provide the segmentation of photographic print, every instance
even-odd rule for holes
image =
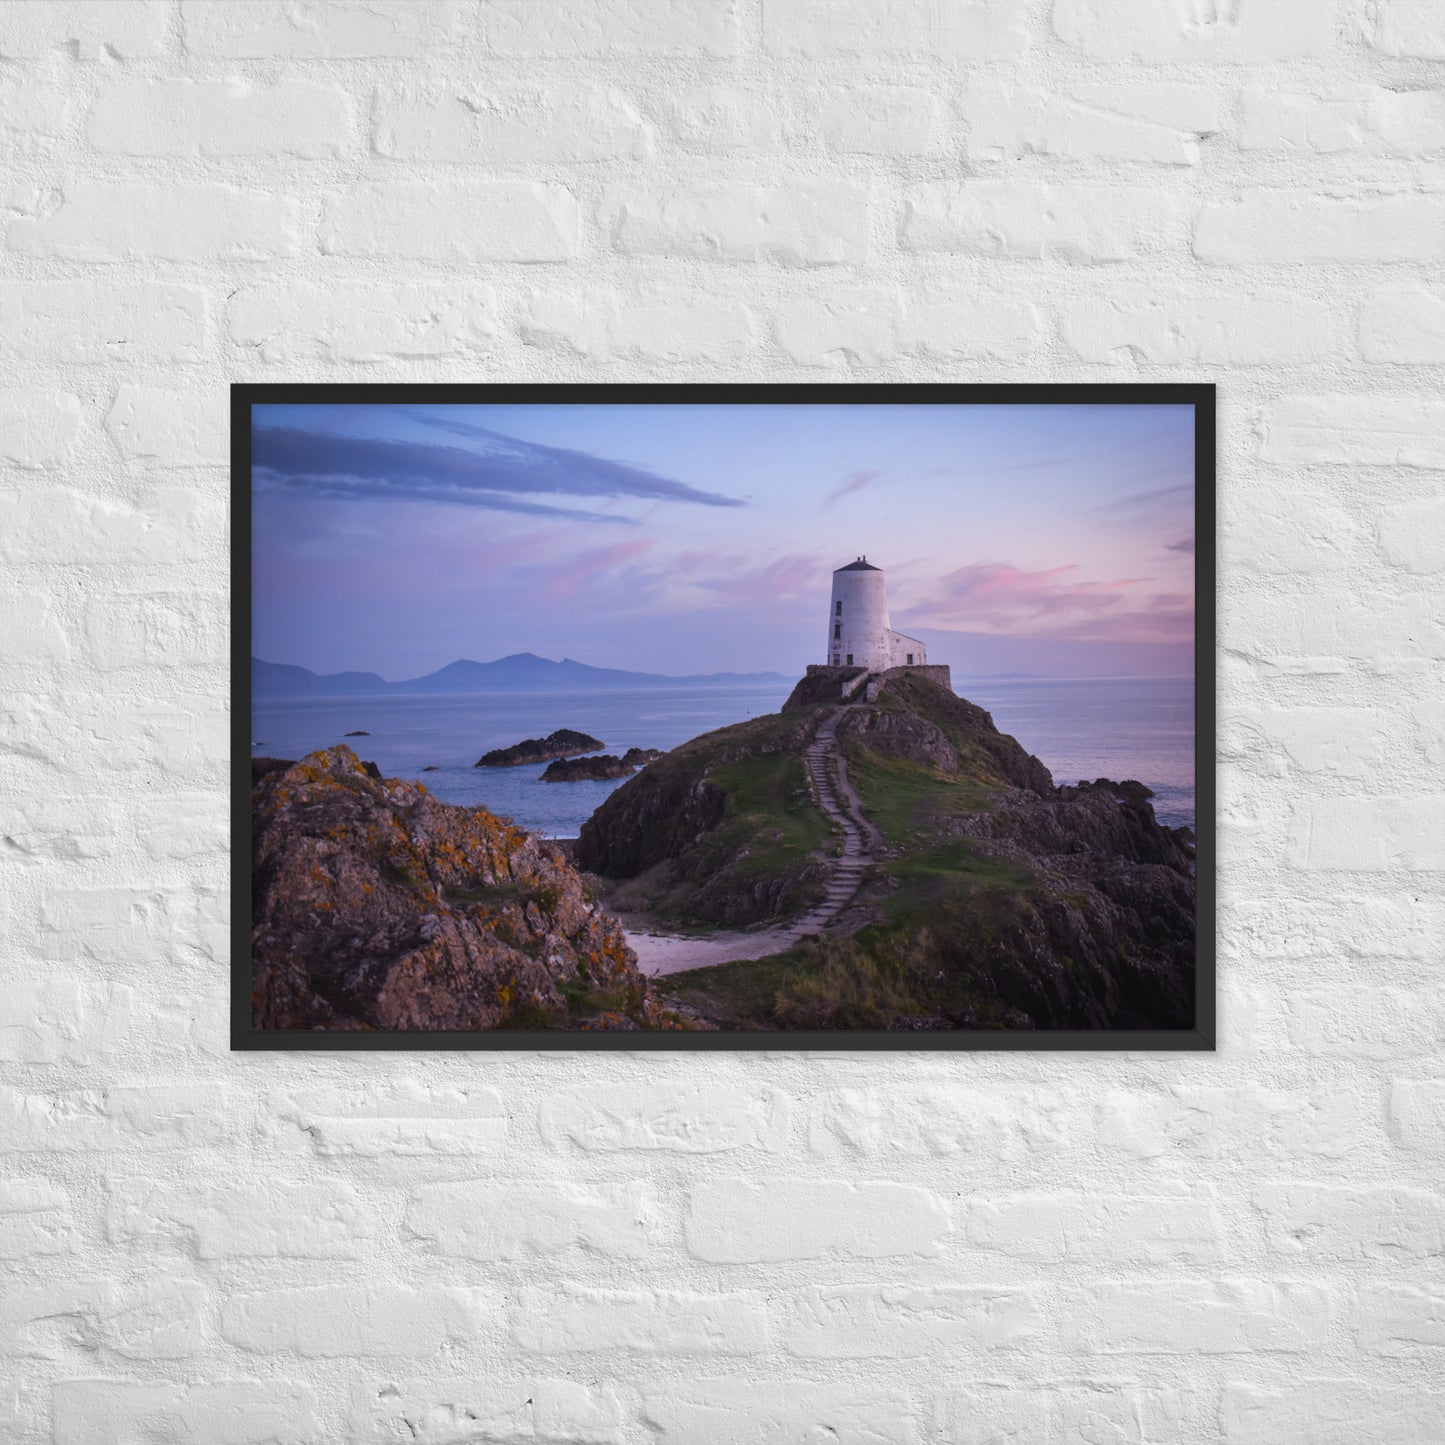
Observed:
[[[1213,1040],[1212,867],[1213,388],[1200,386],[355,386],[233,387],[236,766],[233,1044],[245,1048],[615,1047],[1210,1048]]]

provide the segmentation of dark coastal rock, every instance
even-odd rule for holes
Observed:
[[[524,765],[571,757],[602,750],[605,744],[586,734],[572,729],[558,729],[545,738],[524,740],[508,747],[487,752],[474,766],[481,767],[503,767]]]
[[[268,757],[252,757],[251,762],[253,787],[264,777],[271,773],[284,770],[295,765],[295,760],[287,760]]]
[[[357,737],[370,736],[369,732],[365,730],[356,730],[345,733],[344,736],[349,737]]]
[[[646,748],[632,747],[622,756],[622,761],[632,767],[641,767],[657,759],[662,756],[662,750],[654,748]]]
[[[838,736],[852,785],[883,837],[855,902],[856,935],[810,943],[756,1026],[794,1028],[1189,1028],[1193,1024],[1195,897],[1193,833],[1159,824],[1143,783],[1104,779],[1056,789],[1048,768],[995,726],[987,712],[916,672],[882,678],[876,696],[836,713]],[[806,814],[818,815],[802,774],[802,755],[832,706],[798,706],[697,739],[671,752],[617,789],[581,828],[578,866],[618,882],[619,897],[700,921],[730,925],[796,914],[826,870],[809,851]]]
[[[577,872],[558,849],[481,809],[443,805],[418,784],[380,777],[343,744],[288,764],[272,759],[253,790],[253,1020],[258,1028],[421,1030],[545,1027],[633,1028],[667,1026],[617,922],[597,909]],[[578,1015],[578,998],[603,1001]]]
[[[422,770],[423,772],[436,771],[440,769],[435,765],[427,765]]]
[[[631,777],[636,769],[629,763],[616,755],[604,754],[600,755],[553,761],[540,776],[543,782],[566,782],[587,780],[600,781]]]

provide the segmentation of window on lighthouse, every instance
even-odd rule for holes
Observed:
[[[841,624],[835,624],[834,631],[834,640],[841,640]]]
[[[842,600],[837,600],[835,604],[835,616],[841,616],[842,612]]]

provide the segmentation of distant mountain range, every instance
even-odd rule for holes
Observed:
[[[567,658],[557,662],[529,653],[518,653],[486,663],[460,659],[426,676],[391,683],[372,672],[354,672],[320,675],[299,666],[271,663],[252,657],[252,690],[254,698],[326,697],[390,694],[461,694],[507,692],[556,692],[680,686],[721,686],[786,684],[794,680],[774,672],[726,673],[673,676],[594,667]]]

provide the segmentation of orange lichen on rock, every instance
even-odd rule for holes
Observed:
[[[568,1026],[574,1000],[595,986],[628,1003],[587,1017],[586,1027],[631,1028],[672,1026],[653,1000],[618,923],[595,908],[562,851],[482,809],[443,804],[415,783],[375,778],[350,748],[339,744],[261,778],[253,791],[253,1014],[256,1027],[416,1030]]]

